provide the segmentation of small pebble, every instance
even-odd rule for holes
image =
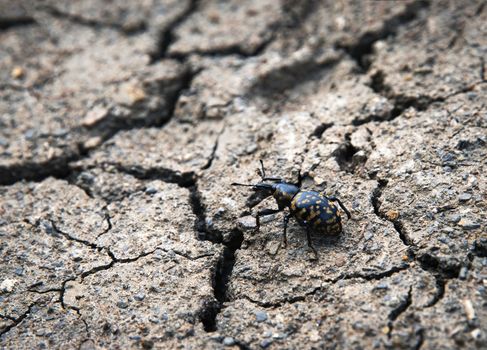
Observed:
[[[154,317],[149,317],[148,319],[151,323],[158,324],[160,321],[158,318]]]
[[[395,210],[390,210],[385,213],[385,214],[388,219],[393,221],[398,219],[399,215],[399,211]]]
[[[439,241],[442,243],[447,244],[451,241],[446,237],[442,236],[438,238],[438,242]]]
[[[158,190],[154,187],[148,187],[145,191],[145,193],[151,195],[149,194],[154,194],[158,192]]]
[[[461,220],[461,216],[457,214],[453,214],[449,216],[448,219],[450,222],[455,223],[459,222]]]
[[[135,295],[134,294],[134,299],[137,301],[143,301],[145,298],[145,294],[143,293],[139,293]]]
[[[465,266],[463,266],[460,270],[459,274],[459,278],[462,280],[465,280],[467,276],[468,272],[468,268]]]
[[[467,230],[472,230],[480,228],[480,224],[469,219],[461,219],[458,223],[461,227]]]
[[[482,335],[482,331],[481,333],[480,329],[477,328],[475,329],[471,332],[471,336],[475,339],[477,339],[475,340],[481,339]]]
[[[80,178],[84,183],[88,183],[90,184],[94,182],[95,178],[95,177],[92,173],[88,172],[83,172],[80,174]]]
[[[369,240],[373,237],[373,233],[371,231],[367,231],[364,235],[365,240]]]
[[[278,251],[280,246],[280,242],[278,241],[272,241],[267,243],[267,249],[271,255],[273,255],[277,254]]]
[[[241,228],[246,229],[252,229],[257,227],[256,220],[255,218],[249,215],[247,216],[245,216],[238,219],[238,223]]]
[[[472,303],[471,300],[467,299],[465,299],[462,301],[462,305],[463,304],[466,316],[469,321],[473,320],[476,317],[474,308]]]
[[[266,348],[270,346],[272,344],[272,340],[270,339],[265,339],[261,341],[260,345],[262,348]]]
[[[22,67],[18,66],[17,66],[13,68],[11,72],[11,77],[15,79],[19,79],[23,77],[24,75],[24,71]]]
[[[468,193],[463,193],[458,196],[458,200],[461,202],[469,201],[472,197],[472,195]]]
[[[122,309],[126,309],[128,307],[128,303],[124,301],[119,301],[118,303],[117,301],[117,306]]]
[[[226,346],[232,346],[236,343],[235,342],[234,338],[230,337],[225,337],[223,340],[223,344]]]
[[[266,321],[268,317],[266,312],[261,311],[257,311],[256,313],[255,311],[255,314],[257,322],[262,322]]]
[[[13,279],[4,279],[0,284],[0,289],[2,292],[11,293],[14,289],[15,284],[17,284],[17,280]]]

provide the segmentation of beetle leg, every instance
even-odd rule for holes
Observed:
[[[281,210],[278,209],[265,209],[258,211],[256,215],[256,222],[257,230],[260,230],[260,218],[261,216],[265,216],[277,213]]]
[[[306,229],[307,239],[308,247],[312,250],[314,254],[316,259],[318,259],[318,255],[317,252],[313,246],[311,240],[311,233],[309,228]]]
[[[284,222],[283,239],[283,246],[286,247],[287,247],[287,228],[289,220],[292,215],[289,212],[284,218]]]
[[[344,211],[349,219],[351,219],[351,215],[350,213],[339,199],[335,197],[325,197],[329,200],[332,201],[336,201]]]

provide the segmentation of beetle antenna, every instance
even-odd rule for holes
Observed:
[[[274,187],[270,184],[263,183],[253,184],[247,184],[235,183],[230,184],[233,186],[240,186],[253,187],[254,189],[267,190],[272,190],[273,188]]]
[[[233,183],[230,184],[233,186],[241,186],[252,187],[255,185],[249,184]]]
[[[265,170],[263,162],[263,160],[261,159],[259,160],[261,165],[260,174],[263,180],[266,177]]]

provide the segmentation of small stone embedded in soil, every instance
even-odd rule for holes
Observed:
[[[260,311],[256,311],[255,314],[257,322],[263,322],[267,320],[268,316],[266,312]]]
[[[470,200],[472,197],[473,196],[469,193],[463,193],[458,196],[458,200],[461,202],[465,202]]]
[[[0,285],[0,290],[3,292],[7,293],[11,293],[14,289],[15,285],[17,282],[17,280],[13,279],[4,279]]]
[[[223,340],[223,344],[226,346],[232,346],[236,343],[235,342],[234,338],[230,337],[225,337]]]
[[[118,303],[117,301],[117,306],[122,309],[126,309],[128,307],[128,303],[124,301],[119,301]]]
[[[158,192],[157,188],[153,187],[148,187],[147,189],[146,187],[145,193],[151,195],[149,194],[154,194]]]
[[[462,218],[458,223],[461,227],[467,230],[472,230],[480,228],[481,225],[478,223],[470,219],[468,219]]]
[[[139,293],[135,295],[134,294],[134,299],[137,301],[143,301],[145,298],[145,294],[143,293]]]
[[[476,317],[476,316],[472,301],[469,299],[463,299],[462,302],[467,319],[470,321],[474,320]]]
[[[461,216],[457,214],[450,214],[452,215],[448,216],[448,220],[453,223],[457,223],[461,220]]]
[[[275,255],[279,251],[280,243],[279,241],[271,241],[267,243],[267,249],[271,255]]]
[[[385,214],[388,219],[389,220],[393,221],[397,219],[398,219],[399,215],[399,211],[395,210],[390,210],[385,213],[387,214]]]
[[[238,223],[241,228],[246,229],[252,229],[257,227],[256,223],[256,219],[253,216],[249,215],[247,216],[245,216],[238,219]]]

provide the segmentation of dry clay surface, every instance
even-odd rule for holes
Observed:
[[[51,0],[16,2],[0,0],[0,348],[159,349],[261,349],[478,349],[487,347],[487,73],[487,7],[483,1],[427,1],[149,0],[139,1]],[[290,220],[287,248],[282,245],[283,213],[266,216],[256,230],[256,211],[276,207],[275,201],[232,186],[232,182],[256,183],[259,158],[264,160],[268,173],[342,200],[352,214],[339,237],[311,236],[318,257],[307,247],[305,230]]]

